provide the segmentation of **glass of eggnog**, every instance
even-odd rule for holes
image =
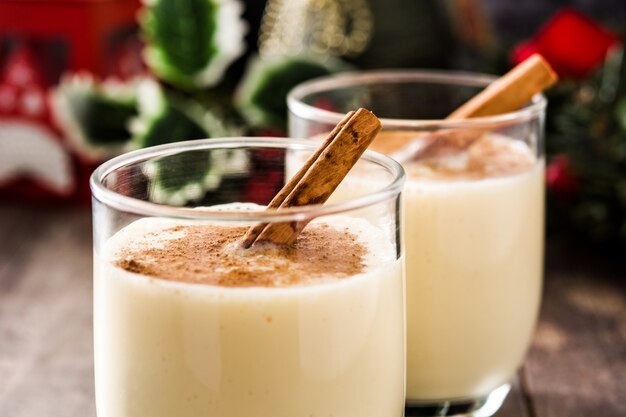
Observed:
[[[452,120],[444,118],[495,80],[492,76],[461,73],[413,71],[378,71],[345,74],[317,79],[297,86],[288,96],[290,135],[317,139],[335,125],[344,110],[356,106],[368,107],[380,117],[383,129],[370,148],[390,155],[401,162],[407,174],[403,200],[405,215],[407,331],[407,415],[440,416],[466,415],[489,416],[496,412],[509,391],[509,384],[522,362],[532,338],[541,299],[544,231],[544,180],[543,129],[546,99],[538,93],[520,110],[492,116]],[[365,172],[343,183],[331,199],[340,204],[369,188],[380,188],[377,175]]]
[[[403,168],[387,156],[367,150],[354,167],[377,175],[377,187],[365,189],[344,202],[266,210],[265,206],[286,180],[285,159],[310,156],[317,147],[313,141],[281,138],[231,138],[181,142],[131,152],[104,163],[92,175],[94,235],[94,329],[96,404],[98,417],[268,417],[353,416],[402,417],[404,412],[405,378],[404,260],[400,196],[404,180]],[[247,248],[240,243],[253,224],[306,223],[294,244],[257,243]],[[366,214],[374,210],[379,214],[375,219]]]

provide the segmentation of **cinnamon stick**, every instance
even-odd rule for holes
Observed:
[[[541,55],[534,54],[491,84],[448,116],[447,119],[459,119],[495,115],[518,110],[536,94],[553,85],[558,79],[557,75]]]
[[[312,165],[319,157],[324,149],[332,142],[340,131],[355,112],[351,111],[338,123],[328,135],[316,151],[308,158],[300,169],[296,173],[283,187],[274,197],[267,206],[268,209],[278,209],[287,197],[301,180]],[[252,245],[254,241],[267,225],[267,223],[259,223],[250,228],[244,237],[243,246],[247,248]]]
[[[326,139],[295,175],[271,201],[267,208],[279,209],[290,207],[324,203],[359,159],[381,129],[381,123],[372,113],[361,108],[355,112],[350,112],[331,132]],[[246,249],[257,242],[270,242],[283,245],[290,245],[294,243],[298,235],[309,221],[291,222],[261,223],[251,227],[243,238],[242,245]]]
[[[558,77],[549,64],[540,54],[534,54],[498,79],[447,116],[445,120],[455,120],[467,118],[490,116],[514,111],[520,109],[536,94],[541,92],[556,83]],[[426,142],[416,146],[409,145],[404,148],[390,155],[398,160],[403,161],[420,158],[438,152],[441,148],[450,151],[461,151],[467,148],[484,133],[485,129],[476,128],[472,129],[462,128],[456,130],[439,131],[428,135]]]

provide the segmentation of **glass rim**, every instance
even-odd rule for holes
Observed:
[[[90,187],[93,198],[106,205],[121,211],[151,217],[161,217],[199,220],[277,222],[300,221],[333,214],[338,214],[361,209],[397,196],[402,190],[405,180],[405,171],[398,162],[378,152],[367,150],[360,159],[373,163],[387,170],[393,177],[386,186],[377,191],[342,202],[322,205],[312,205],[279,209],[267,209],[260,211],[222,211],[200,210],[196,208],[175,206],[151,202],[120,194],[107,188],[102,182],[108,175],[126,166],[142,161],[188,151],[219,149],[268,148],[308,151],[315,151],[319,144],[307,139],[266,137],[233,137],[229,138],[212,138],[177,142],[135,150],[115,157],[103,163],[95,169],[90,177]]]
[[[314,120],[331,124],[335,124],[343,118],[344,114],[316,107],[303,102],[302,98],[310,94],[354,86],[363,86],[375,83],[382,84],[389,84],[413,82],[454,85],[476,87],[485,87],[497,79],[495,75],[471,72],[439,70],[418,70],[387,69],[381,70],[350,71],[337,74],[319,77],[301,83],[290,90],[287,96],[287,102],[289,111],[298,117],[308,120]],[[525,120],[539,115],[547,107],[547,101],[544,95],[540,93],[534,96],[529,104],[518,110],[497,115],[458,119],[407,119],[379,118],[383,125],[383,129],[396,128],[411,128],[425,130],[461,128],[478,128],[484,125],[490,125],[513,122],[519,120]]]

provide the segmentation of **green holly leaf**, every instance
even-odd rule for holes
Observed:
[[[209,174],[211,166],[210,158],[206,153],[198,152],[183,152],[178,154],[171,155],[146,165],[146,173],[151,179],[149,187],[149,194],[152,201],[174,205],[183,205],[189,201],[196,201],[205,194],[205,179]]]
[[[148,65],[157,76],[181,88],[190,89],[215,85],[220,81],[227,67],[245,51],[244,37],[247,27],[241,17],[242,5],[238,0],[146,0],[146,7],[140,19],[141,28],[146,38],[145,58]]]
[[[210,159],[205,155],[201,153],[191,152],[184,152],[167,158],[166,163],[159,164],[159,169],[156,175],[156,183],[160,185],[165,192],[174,192],[181,189],[188,184],[202,184],[207,173],[211,166]]]
[[[88,75],[82,74],[66,76],[52,94],[52,114],[59,127],[63,130],[71,145],[79,155],[88,160],[99,161],[123,152],[132,135],[128,126],[131,119],[137,115],[137,80],[125,83],[110,80],[100,83]]]
[[[237,135],[239,131],[223,125],[219,117],[195,101],[166,94],[156,82],[146,80],[138,88],[139,114],[131,123],[131,128],[134,134],[133,147],[138,148],[188,140]],[[144,173],[149,179],[148,191],[151,201],[173,205],[183,205],[201,200],[206,193],[218,187],[222,180],[223,175],[245,172],[248,161],[247,154],[233,150],[209,152],[182,152],[144,164]]]
[[[248,154],[245,150],[237,149],[233,150],[225,149],[219,149],[210,151],[188,151],[166,156],[156,161],[146,164],[144,172],[150,180],[148,190],[151,201],[172,205],[181,206],[191,203],[201,201],[208,192],[218,189],[224,178],[230,178],[248,175],[249,171],[249,161]]]
[[[147,129],[141,134],[135,137],[135,144],[140,148],[153,146],[180,141],[207,138],[212,136],[208,130],[200,123],[190,116],[178,105],[172,102],[169,102],[163,106],[161,113],[151,119]]]
[[[223,124],[219,117],[199,103],[191,99],[178,97],[173,94],[166,94],[157,82],[150,80],[145,80],[138,86],[138,102],[139,114],[132,120],[131,127],[133,134],[132,144],[134,148],[140,148],[187,140],[236,135],[238,131]]]
[[[291,89],[301,82],[317,77],[327,75],[346,68],[346,65],[337,61],[325,61],[308,57],[283,56],[269,59],[263,59],[257,58],[252,60],[244,76],[236,94],[235,104],[246,120],[255,127],[265,127],[276,128],[284,130],[286,126],[287,116],[286,96]]]

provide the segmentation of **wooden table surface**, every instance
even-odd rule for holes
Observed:
[[[5,205],[0,207],[0,417],[95,417],[93,379],[92,338],[92,257],[90,212],[86,209],[57,209],[49,210]],[[600,255],[562,245],[550,244],[547,253],[545,288],[540,320],[532,348],[498,417],[626,417],[626,264]]]

